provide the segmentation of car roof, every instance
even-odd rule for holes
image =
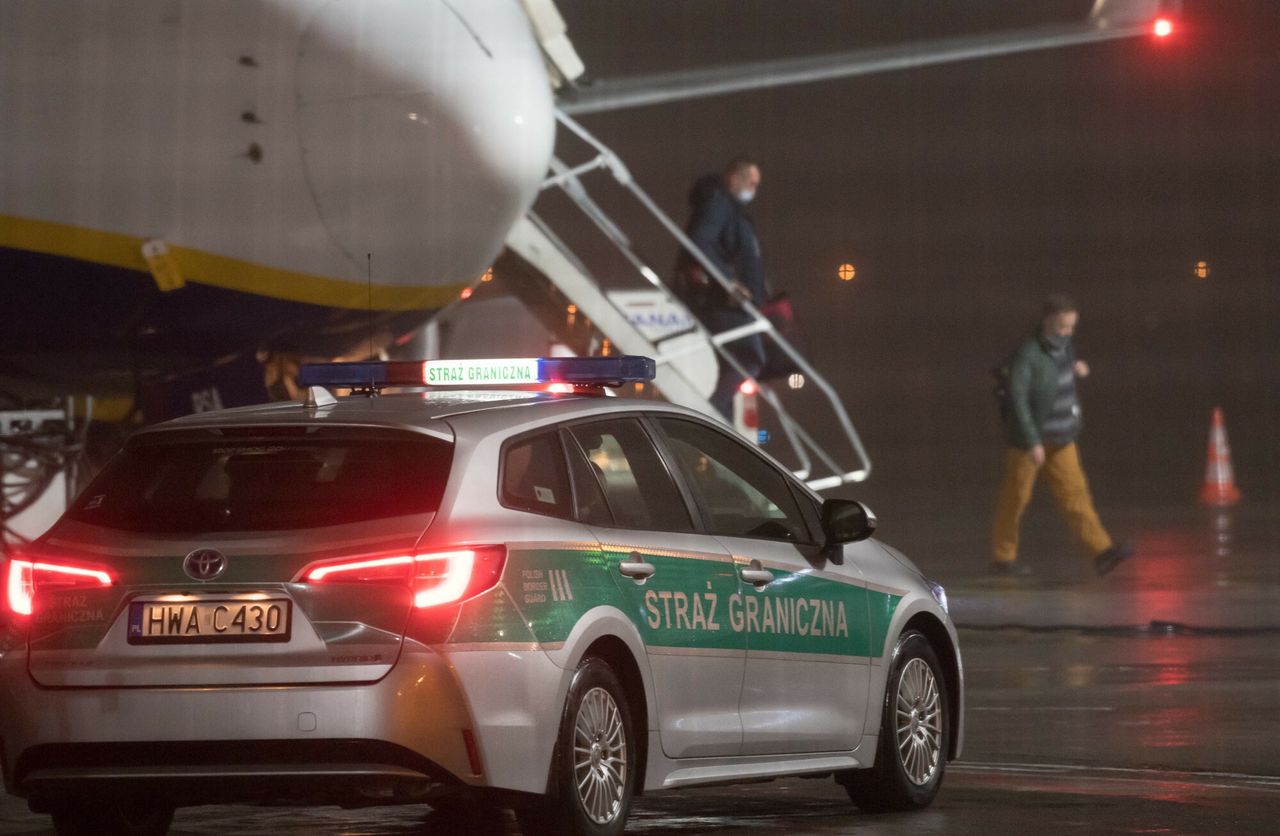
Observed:
[[[702,418],[701,414],[663,401],[630,398],[556,394],[537,391],[492,389],[463,391],[451,390],[400,392],[370,396],[360,394],[338,397],[332,405],[308,406],[298,400],[198,413],[158,424],[144,430],[138,435],[169,431],[234,427],[298,425],[367,426],[413,430],[450,439],[455,429],[482,434],[600,414],[635,411],[661,411]]]

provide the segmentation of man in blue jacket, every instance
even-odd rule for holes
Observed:
[[[677,259],[677,292],[700,320],[714,335],[754,321],[738,301],[745,300],[758,307],[765,303],[767,293],[760,243],[746,206],[754,197],[761,180],[760,167],[748,158],[736,158],[718,175],[706,175],[695,182],[689,196],[692,212],[685,232],[712,263],[733,283],[734,291],[731,295],[705,273],[694,257],[682,250]],[[761,335],[755,334],[730,343],[726,346],[748,375],[755,377],[765,365],[765,354]],[[732,418],[733,397],[744,377],[722,360],[718,382],[709,401],[727,418]]]
[[[993,531],[993,571],[999,574],[1027,574],[1016,562],[1019,520],[1030,499],[1036,478],[1042,473],[1071,530],[1081,539],[1092,557],[1096,574],[1105,575],[1134,553],[1130,543],[1115,544],[1102,525],[1095,510],[1080,461],[1076,441],[1080,431],[1080,412],[1075,380],[1088,376],[1088,365],[1075,357],[1071,339],[1079,317],[1075,304],[1064,295],[1052,295],[1045,301],[1039,328],[1015,351],[1009,367],[1004,421],[1007,446],[1003,480],[999,495]]]

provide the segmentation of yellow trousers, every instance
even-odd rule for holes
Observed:
[[[1011,563],[1016,560],[1020,519],[1031,497],[1037,475],[1041,472],[1069,526],[1094,556],[1112,547],[1113,543],[1097,516],[1080,461],[1077,446],[1073,443],[1063,446],[1045,446],[1045,462],[1038,467],[1029,451],[1009,447],[1006,453],[1003,481],[999,493],[992,537],[993,558],[996,562]]]

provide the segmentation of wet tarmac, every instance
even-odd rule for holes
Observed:
[[[857,812],[834,782],[794,779],[763,785],[671,792],[644,798],[634,807],[627,832],[659,835],[704,836],[711,834],[861,834],[884,836],[1027,834],[1272,834],[1280,807],[1280,778],[1224,773],[1076,768],[1050,765],[976,764],[965,762],[951,767],[946,788],[932,807],[919,813],[872,816]],[[520,834],[512,814],[494,809],[459,816],[434,812],[422,806],[343,811],[336,808],[300,810],[228,806],[180,810],[172,834],[343,834],[349,836],[384,834]],[[0,832],[7,834],[49,834],[48,818],[22,813],[11,802],[0,808]]]
[[[769,783],[650,794],[636,804],[628,832],[690,836],[714,833],[865,834],[1120,833],[1235,834],[1272,832],[1280,810],[1280,764],[1276,760],[1280,696],[1280,644],[1268,635],[1108,634],[1074,630],[963,630],[962,636],[968,667],[968,738],[964,759],[951,765],[939,801],[922,813],[881,816],[862,815],[831,780],[788,779]],[[504,812],[448,817],[419,806],[356,810],[221,806],[180,810],[173,834],[293,834],[520,833],[514,819]],[[47,817],[30,815],[19,800],[0,802],[0,834],[50,834]]]
[[[1041,506],[1024,527],[1023,561],[1033,574],[1026,578],[991,577],[981,543],[966,560],[938,559],[936,550],[921,544],[915,551],[929,555],[918,560],[925,571],[940,577],[954,597],[953,617],[961,626],[990,628],[1008,625],[1047,629],[1062,628],[1207,634],[1280,632],[1280,515],[1273,502],[1246,508],[1220,510],[1192,507],[1112,513],[1107,523],[1117,538],[1129,539],[1137,546],[1137,556],[1103,580],[1094,576],[1090,562],[1081,554],[1052,508]]]
[[[965,534],[962,523],[917,529],[909,549],[927,573],[947,584],[965,656],[968,698],[966,747],[962,760],[950,765],[942,793],[932,807],[921,813],[875,816],[860,813],[831,779],[787,779],[768,783],[655,793],[637,801],[627,832],[650,834],[872,834],[1117,833],[1235,834],[1275,832],[1280,810],[1280,592],[1280,508],[1256,502],[1231,512],[1187,508],[1113,515],[1139,545],[1139,555],[1104,580],[1093,577],[1064,534],[1031,513],[1024,551],[1036,574],[1019,580],[989,577],[981,550],[934,551],[929,540],[941,531]],[[225,806],[179,810],[173,834],[276,833],[377,834],[520,833],[511,814],[492,810],[451,817],[420,806],[356,810]],[[0,800],[0,834],[49,834],[48,818],[29,814],[20,800]]]

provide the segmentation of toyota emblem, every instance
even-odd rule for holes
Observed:
[[[215,549],[204,548],[191,551],[183,561],[183,568],[186,574],[197,581],[209,581],[215,579],[225,571],[227,564],[227,559],[221,552]]]

